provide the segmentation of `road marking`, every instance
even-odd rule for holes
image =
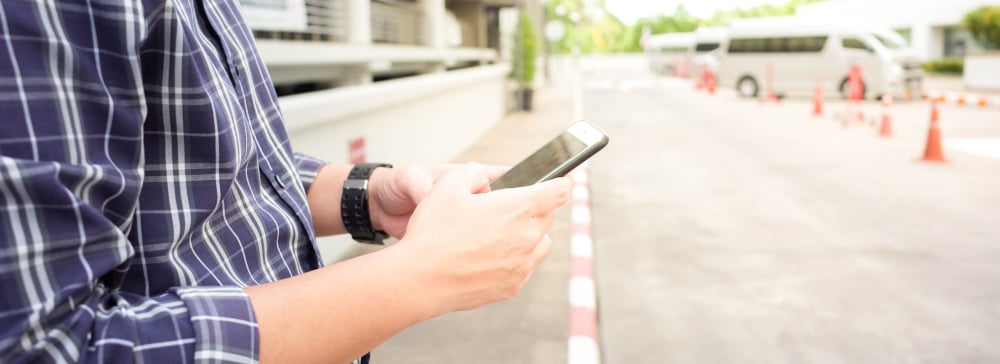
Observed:
[[[589,234],[582,234],[574,233],[571,237],[571,256],[576,257],[592,259],[593,255],[593,248],[592,241]]]
[[[977,155],[989,158],[1000,160],[1000,138],[949,138],[944,141],[945,148],[953,149],[958,151]]]
[[[575,364],[598,364],[599,360],[598,347],[596,342],[593,338],[585,336],[570,336],[569,341],[568,362]]]
[[[578,307],[583,307],[592,309],[596,308],[595,291],[594,282],[592,278],[588,277],[571,277],[569,284],[569,295],[571,306]]]
[[[575,204],[572,208],[571,217],[571,221],[575,224],[589,224],[591,221],[591,217],[589,207],[585,205],[579,205]]]

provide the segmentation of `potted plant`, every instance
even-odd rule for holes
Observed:
[[[513,64],[511,76],[517,84],[516,99],[521,110],[530,111],[532,107],[533,87],[536,69],[536,58],[538,50],[538,43],[533,23],[527,12],[523,10],[519,14],[519,19],[514,38],[513,57]]]

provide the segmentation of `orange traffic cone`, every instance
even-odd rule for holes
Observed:
[[[879,132],[879,136],[882,137],[887,138],[892,136],[892,130],[890,110],[892,103],[892,96],[889,94],[885,94],[882,99],[882,115],[881,126]]]
[[[817,84],[814,93],[814,107],[813,114],[815,117],[819,117],[823,116],[823,99],[822,88],[820,84]]]
[[[711,95],[715,95],[716,91],[716,86],[717,81],[714,72],[708,71],[710,72],[706,72],[707,84],[708,93]]]
[[[929,162],[946,162],[944,155],[941,140],[941,134],[939,126],[939,118],[938,101],[932,101],[931,120],[924,154],[922,160]]]

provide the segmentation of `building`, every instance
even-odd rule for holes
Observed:
[[[516,5],[533,9],[538,21],[541,8],[537,3],[514,0],[241,0],[247,21],[255,33],[258,49],[274,82],[293,146],[296,150],[334,162],[383,161],[402,166],[417,163],[438,163],[451,161],[473,144],[508,113],[512,91],[508,78],[510,67],[499,50],[509,47],[503,34],[511,32],[502,20],[510,19]],[[359,254],[364,248],[345,237],[319,239],[319,247],[324,260],[331,261]]]
[[[938,1],[920,0],[916,1],[898,0],[832,0],[820,3],[802,6],[797,9],[797,15],[820,15],[827,16],[834,14],[862,17],[867,20],[884,24],[892,28],[909,41],[921,60],[934,60],[944,58],[961,58],[969,53],[983,49],[966,30],[962,29],[961,22],[966,13],[985,5],[997,5],[996,0],[960,0]]]

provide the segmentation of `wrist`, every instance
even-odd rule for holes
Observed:
[[[385,183],[391,170],[388,168],[375,168],[372,172],[369,178],[369,184],[368,188],[369,192],[369,213],[373,229],[380,231],[385,231],[383,221],[385,213],[380,204],[384,200]]]
[[[398,243],[380,250],[374,254],[384,254],[385,261],[399,279],[394,282],[399,289],[408,291],[409,295],[405,298],[408,306],[412,308],[414,313],[418,315],[420,321],[436,317],[455,310],[450,305],[449,290],[440,275],[440,268],[431,263],[432,259],[426,256],[427,252],[419,248],[422,244],[412,241],[412,238],[405,238]]]

